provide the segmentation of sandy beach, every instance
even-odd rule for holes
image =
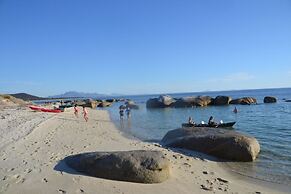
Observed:
[[[1,109],[0,114],[1,139],[0,142],[0,193],[104,193],[108,194],[113,193],[123,193],[128,194],[145,193],[180,193],[287,193],[288,190],[278,185],[266,183],[244,177],[234,175],[221,167],[221,165],[210,158],[194,152],[188,152],[181,150],[172,150],[160,147],[156,144],[144,142],[127,137],[112,123],[108,112],[104,110],[95,110],[89,109],[89,121],[86,123],[82,117],[76,118],[73,113],[72,109],[59,114],[55,114],[34,112],[26,108]],[[171,178],[163,183],[157,184],[142,184],[108,180],[86,176],[79,173],[69,168],[62,160],[69,155],[87,152],[102,151],[127,151],[130,150],[161,150],[169,160],[171,164]]]

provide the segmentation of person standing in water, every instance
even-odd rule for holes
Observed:
[[[233,111],[235,114],[239,112],[238,111],[236,107],[235,107]]]
[[[120,115],[120,119],[123,120],[124,114],[124,109],[122,108],[120,108],[119,115]]]
[[[86,122],[88,122],[88,112],[85,106],[83,106],[83,115]]]
[[[129,119],[131,115],[131,111],[129,107],[127,107],[126,110],[127,119]]]

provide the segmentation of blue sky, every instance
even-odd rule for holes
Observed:
[[[281,87],[291,87],[291,1],[286,0],[137,0],[27,0],[0,0],[0,93],[26,92],[37,95],[44,96],[57,94],[72,90],[86,92],[136,94],[186,92],[212,90],[224,90]]]

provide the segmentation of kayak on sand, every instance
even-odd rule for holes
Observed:
[[[59,109],[52,109],[46,108],[35,106],[29,106],[29,108],[35,111],[49,112],[54,113],[58,113],[63,112]]]

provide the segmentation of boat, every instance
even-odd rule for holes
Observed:
[[[44,108],[40,110],[43,112],[48,112],[55,113],[59,113],[63,111],[60,109],[50,109]]]
[[[191,127],[189,128],[194,127],[204,127],[219,128],[229,128],[234,126],[236,122],[229,122],[225,123],[220,123],[216,125],[213,126],[212,124],[211,126],[207,124],[196,124],[184,123],[183,122],[182,127],[189,127],[187,128]]]
[[[41,109],[42,107],[33,106],[29,106],[29,108],[35,111],[41,111]]]
[[[54,113],[59,113],[63,111],[60,109],[52,109],[46,108],[35,106],[29,106],[29,108],[35,111],[49,112]]]

